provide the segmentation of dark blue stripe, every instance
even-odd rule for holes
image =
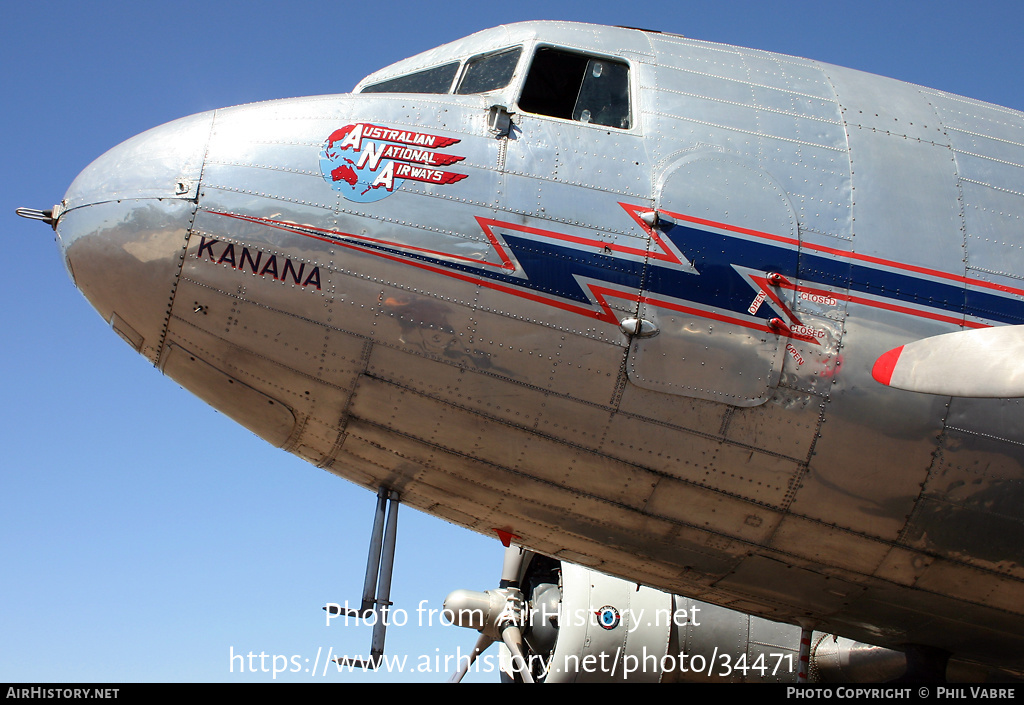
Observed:
[[[512,232],[498,232],[528,276],[526,280],[497,271],[364,242],[360,246],[429,263],[587,305],[592,298],[577,284],[575,275],[631,289],[676,299],[745,316],[755,294],[747,280],[733,269],[733,264],[763,273],[778,272],[795,282],[889,299],[906,305],[931,307],[957,317],[964,315],[1012,324],[1024,323],[1024,301],[1016,297],[966,290],[963,284],[940,282],[803,251],[798,254],[792,247],[749,240],[676,223],[665,233],[700,273],[694,274],[663,266],[655,261],[644,263],[618,258],[610,253],[589,252],[548,242],[524,238]],[[758,313],[759,317],[785,316],[767,300]]]

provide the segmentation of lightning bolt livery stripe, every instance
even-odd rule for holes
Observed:
[[[662,224],[656,230],[641,219],[644,207],[621,203],[627,214],[651,239],[648,249],[480,217],[475,218],[493,250],[489,255],[467,257],[390,241],[253,216],[210,211],[214,214],[280,229],[406,264],[616,325],[619,320],[608,301],[615,299],[640,302],[670,310],[814,343],[818,341],[785,301],[784,291],[812,300],[843,301],[937,321],[976,328],[988,327],[988,321],[1011,324],[1024,323],[1024,290],[908,264],[797,241],[789,238],[662,210]]]

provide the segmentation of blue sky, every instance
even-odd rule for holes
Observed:
[[[0,429],[0,681],[270,681],[271,673],[230,672],[230,650],[314,658],[318,649],[361,654],[369,645],[369,628],[324,627],[323,603],[359,599],[374,495],[271,447],[185,392],[124,345],[75,290],[62,266],[51,230],[13,215],[16,206],[47,208],[60,200],[76,174],[103,151],[145,129],[194,112],[258,100],[348,91],[364,74],[425,49],[504,21],[562,19],[655,28],[703,39],[793,54],[878,73],[1019,109],[1024,108],[1024,69],[1018,55],[1024,2],[942,2],[778,3],[658,1],[637,3],[556,0],[510,3],[195,2],[4,2],[0,29],[2,180],[0,227],[5,262],[0,282],[1,360],[6,404]],[[501,544],[406,508],[402,510],[393,601],[409,614],[409,625],[390,629],[387,650],[414,663],[472,648],[476,634],[456,628],[418,626],[417,606],[438,608],[450,589],[496,587],[501,567]],[[442,681],[446,675],[430,671],[398,674],[284,674],[276,680],[347,682]],[[493,674],[475,674],[469,680],[494,681]]]

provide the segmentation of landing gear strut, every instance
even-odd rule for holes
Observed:
[[[387,612],[391,604],[390,593],[397,533],[397,519],[399,504],[399,493],[380,487],[377,494],[378,498],[369,548],[361,605],[358,610],[343,608],[335,602],[324,607],[328,614],[365,619],[376,612],[371,641],[370,657],[366,660],[341,657],[334,660],[341,665],[372,669],[377,668],[383,656],[387,621]],[[388,519],[385,525],[385,512]]]

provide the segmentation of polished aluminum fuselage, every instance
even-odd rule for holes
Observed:
[[[102,156],[73,183],[56,224],[74,281],[117,332],[166,374],[274,444],[367,488],[391,487],[410,505],[479,532],[505,529],[539,552],[694,598],[883,645],[928,644],[970,657],[1018,666],[1024,628],[1024,442],[1019,401],[938,397],[890,389],[871,379],[874,360],[896,345],[958,329],[1024,321],[1024,116],[1015,111],[813,61],[647,32],[555,23],[529,23],[490,30],[393,66],[366,82],[495,48],[525,46],[513,84],[486,95],[355,94],[278,101],[207,112],[147,132]],[[538,43],[624,58],[630,66],[631,127],[620,129],[524,113],[515,104],[531,52]],[[359,125],[392,129],[392,141],[456,140],[432,153],[457,156],[449,181],[407,179],[378,201],[355,202],[333,187],[320,164],[336,130]],[[488,129],[493,105],[512,113],[509,135]],[[636,335],[622,319],[648,321],[658,335]],[[640,216],[658,212],[654,229]]]

